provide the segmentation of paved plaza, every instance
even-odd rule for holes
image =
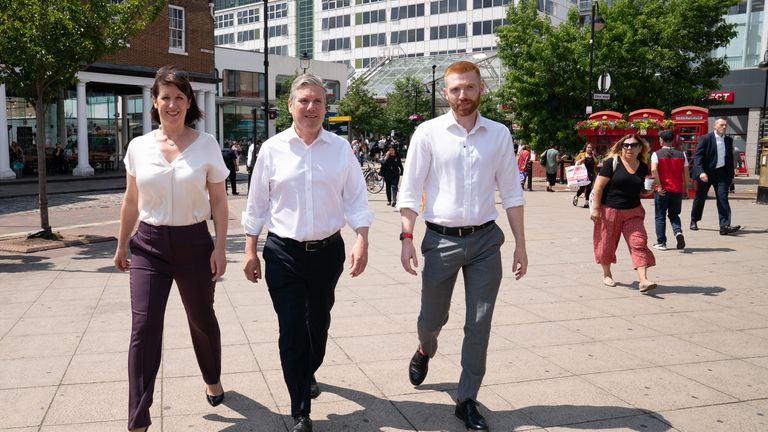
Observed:
[[[622,240],[614,273],[618,287],[603,287],[600,266],[594,263],[591,245],[592,225],[586,209],[571,206],[572,193],[526,192],[526,235],[530,265],[527,276],[516,282],[509,271],[503,281],[495,314],[485,381],[478,398],[493,431],[768,431],[768,208],[746,199],[755,185],[738,185],[743,199],[732,200],[733,222],[744,227],[736,236],[719,236],[714,199],[707,203],[699,232],[685,231],[688,249],[655,251],[658,265],[649,270],[650,278],[661,286],[650,295],[640,295],[626,247]],[[29,254],[0,253],[0,432],[125,431],[127,419],[127,354],[130,323],[128,276],[113,269],[114,241]],[[325,363],[317,375],[323,393],[312,403],[315,431],[463,431],[463,424],[453,416],[453,399],[459,375],[464,306],[461,280],[455,289],[450,318],[441,335],[439,349],[424,384],[415,389],[407,380],[407,364],[417,345],[415,325],[420,303],[419,279],[405,273],[400,266],[399,217],[381,194],[369,196],[376,218],[370,234],[370,262],[363,276],[353,279],[344,274],[338,286]],[[277,348],[277,322],[264,282],[249,284],[241,273],[244,239],[238,218],[247,198],[230,196],[229,267],[216,292],[216,310],[222,331],[224,404],[212,409],[206,402],[179,296],[174,290],[166,314],[163,361],[156,386],[150,431],[287,431],[289,399],[281,373]],[[120,193],[104,192],[52,195],[51,224],[60,231],[116,236]],[[0,198],[0,236],[34,230],[38,219],[33,198]],[[514,242],[506,221],[498,220],[508,238],[502,252],[509,270]],[[653,243],[653,200],[644,200],[647,227]],[[687,224],[691,200],[683,202],[683,221]],[[343,232],[349,250],[353,234],[347,227]],[[420,239],[425,229],[420,218],[415,238]]]

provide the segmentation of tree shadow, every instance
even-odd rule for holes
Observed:
[[[47,261],[47,257],[29,254],[21,255],[0,254],[0,273],[16,273],[48,270],[53,267],[53,263]]]

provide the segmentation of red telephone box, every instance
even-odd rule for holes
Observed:
[[[693,165],[693,157],[699,138],[708,133],[708,109],[696,106],[682,106],[671,111],[671,118],[674,123],[674,130],[676,138],[675,144],[677,149],[685,152],[689,162],[691,169]],[[697,181],[692,181],[692,188],[688,190],[688,195],[692,197],[697,187]]]
[[[621,137],[629,133],[625,125],[621,125],[621,127],[617,127],[617,123],[626,123],[623,119],[623,114],[613,111],[602,111],[591,114],[588,118],[587,123],[596,125],[596,127],[589,127],[577,130],[578,135],[584,136],[588,143],[592,144],[594,153],[600,155],[607,153],[608,149]]]
[[[663,111],[655,109],[646,108],[631,112],[628,117],[628,122],[630,126],[636,130],[638,134],[648,141],[652,151],[656,150],[660,147],[658,135],[661,125],[664,120],[665,115]]]

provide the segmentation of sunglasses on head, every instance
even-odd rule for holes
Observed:
[[[639,147],[640,144],[637,142],[624,142],[622,145],[622,147],[626,149]]]

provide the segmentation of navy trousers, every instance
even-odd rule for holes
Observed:
[[[154,384],[161,360],[162,339],[165,310],[172,283],[175,279],[185,309],[190,329],[194,351],[205,383],[214,384],[219,382],[221,370],[221,348],[220,331],[213,307],[215,283],[211,281],[210,258],[214,244],[205,222],[187,226],[153,226],[142,222],[129,243],[132,255],[130,267],[130,285],[132,316],[132,328],[128,359],[129,387],[129,412],[128,429],[139,428],[151,425],[149,410],[153,400]]]
[[[727,175],[725,166],[716,170],[709,178],[709,182],[704,182],[697,180],[698,186],[692,206],[691,215],[691,220],[697,222],[701,220],[705,203],[710,187],[714,187],[719,220],[719,227],[722,229],[731,225],[731,210],[728,199],[728,192],[732,179]]]
[[[323,362],[331,318],[330,312],[335,301],[335,287],[342,272],[345,258],[344,242],[339,236],[322,250],[308,251],[300,247],[292,240],[282,238],[270,233],[267,237],[263,251],[265,266],[265,278],[279,323],[279,347],[282,370],[291,400],[291,414],[294,418],[300,415],[308,415],[311,411],[310,386],[312,376]]]

